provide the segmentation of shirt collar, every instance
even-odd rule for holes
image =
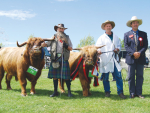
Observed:
[[[136,31],[131,30],[132,32],[138,34],[138,30]]]
[[[106,34],[106,32],[104,33],[108,36],[113,36],[113,32],[111,30],[111,35]]]

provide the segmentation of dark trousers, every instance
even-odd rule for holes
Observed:
[[[137,63],[133,63],[135,64],[128,65],[128,69],[129,81],[128,79],[129,89],[130,95],[142,95],[142,91],[143,79],[143,71],[144,65],[141,65]],[[135,74],[136,76],[136,81],[135,78]]]

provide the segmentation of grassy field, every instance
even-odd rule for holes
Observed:
[[[67,98],[67,89],[65,85],[65,87],[66,93],[60,95],[62,96],[51,98],[48,96],[53,93],[53,84],[52,79],[48,79],[47,77],[48,71],[47,69],[42,71],[42,76],[38,79],[36,87],[36,95],[32,95],[28,92],[30,92],[30,82],[28,82],[27,86],[27,90],[28,96],[24,97],[20,96],[21,88],[19,82],[15,82],[15,78],[12,79],[11,84],[13,90],[6,90],[5,78],[4,80],[3,78],[2,85],[3,90],[0,90],[0,113],[58,113],[56,112],[65,113],[92,113],[90,112],[97,113],[144,113],[149,113],[150,111],[150,70],[148,67],[144,72],[143,97],[144,95],[146,99],[141,99],[137,97],[133,99],[130,99],[129,96],[128,83],[126,80],[124,83],[124,93],[127,97],[128,98],[124,100],[119,98],[118,94],[117,96],[116,82],[110,82],[111,90],[111,97],[107,99],[104,95],[104,91],[102,82],[100,80],[99,83],[100,85],[97,87],[93,87],[93,80],[91,86],[91,91],[92,95],[88,97],[83,97],[82,94],[82,90],[79,79],[74,79],[76,80],[72,82],[72,91],[73,97],[69,98],[68,96]],[[126,74],[124,71],[123,75],[125,79]],[[110,74],[110,81],[112,80],[112,76]]]

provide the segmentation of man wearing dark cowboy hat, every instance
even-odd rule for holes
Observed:
[[[121,72],[121,68],[117,61],[120,58],[115,58],[114,56],[115,52],[117,54],[121,49],[121,45],[120,40],[111,30],[115,27],[115,23],[112,21],[111,21],[108,20],[103,23],[102,23],[101,27],[104,31],[105,29],[105,33],[99,37],[96,43],[96,46],[105,45],[104,47],[98,50],[98,53],[101,54],[100,57],[100,65],[99,67],[100,73],[103,73],[103,82],[105,93],[105,97],[109,97],[110,95],[110,84],[108,78],[109,80],[109,74],[110,72],[114,74],[116,81],[117,88],[117,92],[120,97],[121,98],[125,99],[126,98],[124,94],[123,93],[123,84]],[[107,53],[102,54],[102,52],[106,52]],[[107,52],[108,50],[110,52]]]
[[[145,52],[148,46],[147,33],[146,33],[142,31],[138,30],[138,26],[142,24],[142,20],[137,18],[138,17],[134,16],[127,22],[127,26],[132,28],[132,30],[124,34],[124,45],[127,52],[126,58],[126,62],[128,65],[128,73],[129,77],[128,81],[129,85],[130,98],[135,98],[133,97],[138,96],[140,98],[145,98],[142,96],[142,92],[143,76],[143,72],[144,64],[146,63],[145,56]],[[135,79],[135,73],[136,75],[136,82]]]
[[[48,78],[53,78],[54,88],[54,93],[49,97],[53,97],[58,96],[57,88],[58,86],[58,80],[59,78],[64,79],[65,79],[68,90],[68,97],[71,97],[72,96],[70,88],[70,71],[68,59],[69,59],[70,52],[72,49],[72,43],[69,37],[69,36],[64,33],[64,30],[68,28],[66,28],[65,29],[64,24],[58,24],[58,26],[54,26],[54,29],[57,33],[52,37],[55,37],[55,40],[47,42],[47,46],[50,46],[51,50],[50,49],[51,53],[51,61],[52,61],[49,69]],[[63,50],[63,54],[62,52]],[[63,60],[62,58],[63,56]]]

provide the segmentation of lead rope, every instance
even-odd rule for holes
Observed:
[[[99,67],[100,68],[105,67],[112,59],[114,55],[114,50],[112,51],[102,52],[102,54],[110,52],[113,52],[112,56],[108,62],[103,66]],[[113,43],[113,45],[115,49],[115,45]],[[118,53],[117,52],[117,54],[118,54]]]
[[[61,88],[62,86],[62,78],[63,66],[63,46],[62,48],[62,60],[61,73]],[[61,94],[60,92],[60,96],[61,98]]]
[[[114,55],[114,54],[113,52],[112,56],[108,62],[103,66],[99,67],[100,68],[104,67],[110,62]],[[104,53],[108,53],[109,52],[104,52]],[[103,53],[102,53],[102,54],[103,54]]]

